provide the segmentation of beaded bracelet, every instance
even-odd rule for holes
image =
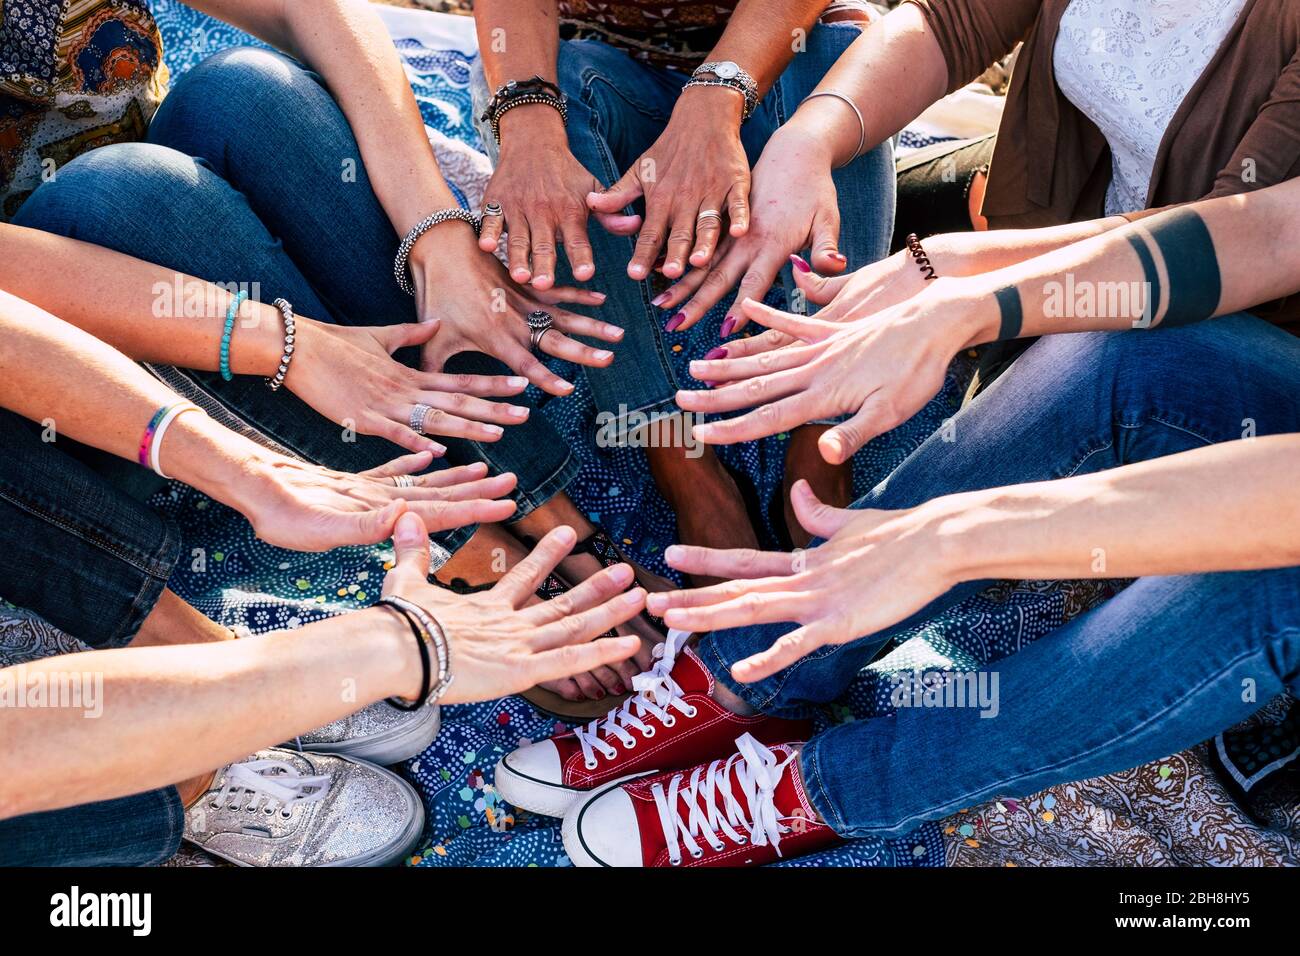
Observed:
[[[404,711],[414,711],[431,702],[435,702],[443,696],[454,681],[454,677],[450,672],[450,652],[445,633],[436,620],[419,606],[396,595],[381,598],[376,604],[391,608],[405,619],[417,641],[421,660],[422,676],[421,689],[413,701],[391,696],[387,701],[391,706]],[[438,660],[438,673],[437,684],[433,683],[432,666],[429,650],[430,644],[434,647]]]
[[[938,277],[916,233],[910,233],[906,240],[909,251],[924,276],[925,281],[937,279]]]
[[[138,461],[141,466],[149,468],[161,477],[171,480],[161,469],[159,458],[159,452],[163,438],[170,424],[180,415],[190,411],[203,412],[197,405],[187,401],[180,401],[161,407],[154,413],[146,427],[141,439],[138,450]]]
[[[220,344],[219,368],[222,379],[228,382],[233,380],[233,374],[230,367],[230,350],[234,324],[240,308],[249,297],[246,291],[240,290],[228,306]]]
[[[267,386],[273,391],[277,391],[282,387],[295,351],[296,329],[296,322],[293,307],[288,301],[282,298],[276,298],[272,304],[281,312],[284,326],[284,345],[281,359],[277,370],[273,377],[266,379]]]
[[[400,244],[394,263],[394,276],[400,288],[409,295],[414,296],[416,291],[409,272],[409,256],[416,242],[427,232],[434,227],[453,219],[466,222],[471,225],[477,235],[481,228],[481,221],[470,212],[460,207],[452,207],[438,211],[427,217],[410,230]]]

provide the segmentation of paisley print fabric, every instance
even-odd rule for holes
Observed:
[[[140,140],[165,92],[169,73],[163,63],[161,36],[145,0],[5,0],[0,5],[0,220],[9,220],[25,198],[45,178],[55,177],[60,167],[88,149],[111,143]]]

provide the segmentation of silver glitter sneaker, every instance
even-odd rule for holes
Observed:
[[[185,812],[185,838],[207,852],[241,866],[269,867],[298,866],[383,866],[395,864],[411,853],[424,831],[424,809],[414,789],[387,769],[334,755],[302,753],[272,747],[219,770],[209,790]]]
[[[440,728],[440,712],[437,704],[429,704],[414,711],[401,711],[382,700],[301,736],[294,741],[283,743],[282,747],[318,753],[338,755],[386,766],[395,764],[419,755],[433,742]]]

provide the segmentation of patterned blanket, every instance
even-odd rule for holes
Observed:
[[[816,866],[1295,864],[1300,858],[1300,765],[1284,763],[1295,733],[1293,702],[1281,699],[1223,739],[1133,770],[971,809],[897,840],[865,840],[779,865]],[[184,486],[173,485],[153,502],[179,525],[196,560],[178,570],[171,587],[214,619],[262,633],[364,606],[375,598],[390,554],[382,548],[345,548],[319,556],[278,551],[257,540],[241,517]],[[521,742],[550,734],[556,725],[517,697],[488,703],[445,708],[442,734],[426,752],[400,768],[425,798],[429,822],[426,844],[411,865],[567,865],[555,821],[526,814],[504,803],[491,785],[498,757]],[[827,724],[888,714],[892,676],[906,671],[976,669],[1014,652],[1110,595],[1108,584],[1068,583],[1000,585],[899,639],[889,653],[863,672],[849,693],[820,718]],[[439,158],[467,207],[477,205],[490,169],[470,120],[469,77],[477,56],[470,22],[462,18],[380,7],[404,61]],[[571,398],[547,403],[543,409],[581,456],[583,471],[571,491],[578,504],[624,542],[632,557],[663,574],[662,549],[673,540],[674,520],[636,451],[594,448],[594,413],[584,385]],[[909,424],[873,442],[855,461],[854,485],[861,493],[880,480],[958,407],[974,363],[967,355],[955,361],[942,392]],[[171,0],[152,0],[174,77],[222,47],[254,41]],[[722,452],[728,466],[748,477],[764,502],[779,494],[785,435]],[[681,365],[709,349],[722,313],[716,309],[676,351]],[[1261,782],[1248,771],[1223,773],[1224,764],[1268,766],[1277,771]],[[759,530],[774,545],[774,529],[766,525]],[[31,630],[30,620],[8,625]]]

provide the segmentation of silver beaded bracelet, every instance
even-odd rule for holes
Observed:
[[[437,211],[413,227],[400,244],[394,264],[394,274],[399,287],[409,295],[414,296],[416,291],[409,274],[409,257],[414,244],[429,230],[447,221],[455,219],[469,223],[478,234],[481,225],[480,220],[470,212],[458,206]]]
[[[446,635],[439,622],[420,606],[397,595],[387,595],[379,603],[389,605],[403,613],[407,620],[415,624],[421,640],[433,649],[437,658],[436,678],[431,671],[427,688],[422,699],[412,702],[398,701],[396,705],[403,709],[412,709],[412,703],[415,707],[439,700],[447,691],[455,680],[451,672],[450,649]]]
[[[280,312],[282,316],[284,329],[284,342],[282,356],[276,373],[265,381],[272,391],[277,391],[282,387],[295,351],[296,331],[295,313],[292,305],[286,299],[278,298],[272,303]]]

